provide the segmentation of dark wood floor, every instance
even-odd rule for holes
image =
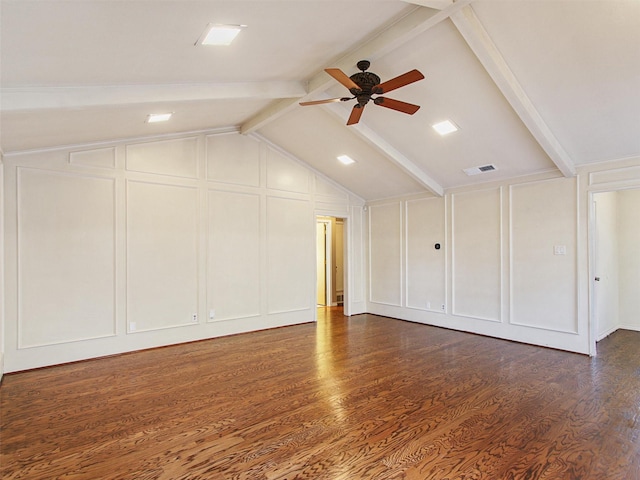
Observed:
[[[368,315],[347,318],[334,309],[321,309],[328,317],[314,323],[123,355],[5,376],[1,389],[1,475],[3,479],[182,479],[313,480],[542,479],[640,479],[640,332],[618,331],[600,343],[598,359]]]

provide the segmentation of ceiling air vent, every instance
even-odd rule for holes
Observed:
[[[490,165],[486,165],[464,169],[463,171],[469,176],[475,175],[492,171],[497,170],[496,166],[492,164],[488,164]]]

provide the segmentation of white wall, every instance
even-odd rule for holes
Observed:
[[[315,320],[315,216],[319,214],[346,217],[349,243],[349,313],[361,313],[364,308],[364,259],[362,245],[351,245],[362,240],[363,202],[261,139],[232,134],[199,134],[160,139],[8,155],[4,157],[5,246],[5,371],[9,372],[128,351]]]
[[[590,327],[594,299],[593,228],[590,207],[591,194],[617,189],[618,221],[615,244],[620,253],[619,283],[612,286],[612,294],[620,290],[621,301],[613,314],[625,328],[640,328],[640,261],[637,247],[640,243],[640,204],[636,188],[640,188],[640,157],[582,167],[575,178],[564,178],[552,173],[448,191],[443,199],[424,195],[373,202],[368,207],[369,256],[367,308],[369,312],[407,320],[588,354],[595,354],[596,331]],[[439,251],[434,248],[435,242],[443,245]]]
[[[620,327],[640,331],[640,189],[618,191],[619,244],[620,254],[619,261],[620,307]]]
[[[4,198],[4,161],[2,153],[0,151],[0,380],[1,382],[4,371],[4,361],[5,343],[4,339],[5,325],[4,281],[5,276],[4,271],[5,258],[4,253]]]
[[[640,331],[640,189],[633,190],[622,190],[618,192],[619,243],[620,253],[619,277],[620,281],[620,327]]]
[[[373,203],[369,208],[370,262],[368,311],[408,320],[575,351],[588,351],[588,335],[579,330],[577,309],[578,295],[577,269],[578,209],[577,204],[578,178],[537,178],[528,180],[451,191],[443,198],[406,198]],[[441,250],[435,250],[435,243],[441,243]],[[558,254],[556,246],[565,253]]]

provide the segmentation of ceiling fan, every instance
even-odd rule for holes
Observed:
[[[348,89],[353,96],[305,102],[299,102],[303,106],[316,105],[357,99],[357,103],[353,108],[346,125],[357,124],[367,103],[372,100],[374,104],[412,115],[418,110],[420,106],[385,97],[379,96],[373,99],[371,95],[380,95],[420,80],[424,79],[424,75],[415,69],[380,84],[380,77],[374,73],[365,71],[370,67],[370,61],[362,60],[357,63],[357,68],[361,71],[349,77],[338,68],[329,68],[324,70]]]

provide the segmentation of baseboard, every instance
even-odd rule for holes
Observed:
[[[599,342],[613,333],[618,330],[623,330],[636,331],[640,332],[640,326],[618,325],[608,330],[602,334],[598,335],[596,341]]]
[[[637,331],[640,332],[640,326],[632,326],[622,325],[617,328],[627,330],[633,331]]]
[[[596,336],[596,342],[598,342],[602,340],[610,335],[620,328],[622,328],[618,325],[617,325],[613,327],[600,334]]]

